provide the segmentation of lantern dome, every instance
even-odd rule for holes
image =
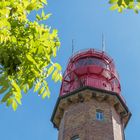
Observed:
[[[106,53],[102,51],[98,51],[94,49],[87,49],[89,50],[81,51],[80,51],[74,54],[70,59],[65,72],[64,73],[61,88],[60,92],[60,96],[62,96],[68,94],[69,94],[74,91],[86,86],[109,91],[115,92],[118,94],[120,94],[121,90],[120,81],[119,82],[119,77],[116,71],[113,59],[106,54]]]

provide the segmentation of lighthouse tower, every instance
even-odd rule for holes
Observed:
[[[119,78],[114,65],[113,59],[108,56],[105,52],[99,51],[92,49],[82,51],[75,54],[70,58],[68,65],[64,74],[60,91],[60,94],[53,112],[51,120],[54,125],[59,131],[59,136],[58,140],[125,140],[124,130],[131,116],[131,114],[128,108],[124,99],[121,94],[121,88]]]

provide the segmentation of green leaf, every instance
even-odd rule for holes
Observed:
[[[124,1],[128,6],[130,1],[130,0],[124,0]]]
[[[47,98],[45,97],[50,97],[50,93],[49,90],[47,90],[43,93],[42,98],[43,99]]]
[[[24,94],[25,93],[27,93],[29,89],[29,85],[27,84],[26,83],[23,87]]]
[[[12,106],[12,107],[15,112],[18,106],[17,102],[14,100],[13,99]]]
[[[55,66],[51,65],[48,70],[47,73],[48,71],[47,76],[48,76],[54,71],[54,67]]]
[[[41,18],[37,13],[36,18],[36,19],[40,21],[41,19]]]
[[[13,91],[13,96],[14,94],[16,99],[16,97],[21,99],[22,97],[22,96],[21,92]]]
[[[44,16],[43,20],[47,20],[52,14],[48,14]]]
[[[43,82],[46,87],[47,90],[48,88],[48,84],[44,79]]]
[[[122,0],[118,0],[117,4],[118,2],[118,6],[121,6],[122,4]]]
[[[33,81],[31,80],[28,81],[29,88],[30,90],[33,86]]]
[[[37,5],[37,3],[33,2],[35,3],[31,3],[25,8],[30,11],[36,9]]]
[[[134,9],[134,11],[137,15],[139,13],[138,9]]]
[[[7,87],[3,86],[0,90],[0,94],[3,94],[6,90],[7,92]]]
[[[31,71],[36,75],[34,76],[39,77],[40,75],[38,71],[37,71],[33,68],[31,68]]]
[[[129,2],[128,9],[134,9],[134,2]]]
[[[9,92],[6,94],[5,95],[2,99],[1,102],[5,102],[13,95],[11,94],[13,93]]]
[[[57,48],[55,47],[53,50],[53,56],[56,57]]]
[[[52,35],[55,39],[57,36],[58,30],[54,29],[52,33]]]
[[[34,59],[33,59],[31,55],[27,54],[26,53],[26,58],[31,62],[36,65],[37,65],[37,64]]]
[[[60,65],[61,64],[55,63],[54,62],[54,66],[59,70],[57,71],[61,71],[62,69]]]
[[[110,10],[114,10],[118,9],[118,4],[114,4],[114,5],[110,7]]]
[[[60,42],[56,42],[55,44],[56,46],[60,46],[62,44]]]
[[[118,0],[109,0],[109,3],[112,4],[116,3]]]
[[[11,84],[15,90],[16,91],[19,93],[21,92],[20,88],[17,83],[13,80],[11,83]]]
[[[0,79],[0,86],[3,86],[8,87],[9,85],[9,81],[5,78],[7,77],[1,76]]]
[[[6,106],[9,107],[13,102],[13,98],[9,98],[7,101]]]
[[[45,88],[44,85],[39,91],[38,95],[39,94],[40,95],[44,92]]]
[[[60,80],[60,76],[59,73],[58,73],[55,78],[54,81],[56,82]]]
[[[140,4],[139,2],[136,6],[136,9],[140,10]]]
[[[17,103],[21,105],[22,104],[21,101],[21,97],[17,96],[15,96],[15,98],[17,102]]]
[[[62,81],[62,77],[63,78],[61,73],[59,73],[59,81]]]
[[[119,13],[122,13],[123,9],[122,7],[119,7],[118,10]]]
[[[55,79],[59,72],[58,70],[55,70],[52,75],[52,78],[55,82]]]
[[[43,9],[41,15],[43,19],[45,16],[44,10]]]
[[[41,82],[37,82],[34,89],[34,92],[38,91],[41,85]]]

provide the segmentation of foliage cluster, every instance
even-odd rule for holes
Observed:
[[[140,0],[109,0],[109,3],[112,4],[111,8],[109,9],[114,10],[118,10],[118,12],[121,12],[125,9],[131,9],[135,11],[135,14],[136,12],[137,14],[140,9]]]
[[[40,21],[47,20],[51,14],[45,14],[43,9],[47,4],[47,0],[1,0],[0,3],[0,93],[2,98],[0,98],[0,103],[4,103],[8,106],[12,105],[13,109],[16,110],[17,106],[21,104],[22,92],[26,93],[32,88],[34,88],[34,91],[41,95],[42,95],[43,100],[46,96],[50,97],[50,93],[47,81],[48,76],[52,75],[52,79],[56,82],[62,80],[61,71],[61,66],[57,63],[53,63],[52,60],[53,57],[56,57],[56,53],[60,46],[60,42],[57,34],[57,30],[49,28],[47,25],[41,24]],[[137,14],[140,8],[140,0],[109,0],[110,5],[112,3],[111,10],[117,10],[121,12],[125,9],[133,9]],[[35,21],[30,21],[27,17],[32,11],[37,10],[42,10],[41,15],[37,14]]]
[[[1,103],[6,103],[7,106],[11,106],[15,110],[20,103],[21,105],[21,100],[23,92],[26,93],[32,88],[34,88],[34,91],[41,95],[43,99],[47,96],[50,96],[50,93],[47,81],[48,76],[52,75],[52,79],[56,82],[62,79],[61,72],[61,66],[57,63],[53,63],[52,60],[53,57],[56,57],[56,53],[60,46],[60,44],[56,29],[52,29],[41,23],[40,21],[49,19],[50,14],[45,14],[43,9],[47,4],[47,0],[1,0],[0,3],[0,85]],[[28,14],[34,10],[42,10],[41,15],[37,14],[35,20],[31,21],[27,18]]]

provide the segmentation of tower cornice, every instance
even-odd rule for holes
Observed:
[[[105,101],[109,103],[110,105],[114,107],[116,111],[120,116],[124,128],[125,128],[131,116],[131,113],[128,108],[122,96],[121,96],[117,93],[111,91],[107,91],[105,90],[92,87],[88,86],[84,86],[86,87],[82,87],[79,89],[62,96],[59,96],[59,97],[56,103],[51,119],[52,122],[57,129],[59,129],[59,125],[64,113],[64,112],[70,105],[75,104],[81,102],[85,102],[90,100],[95,99],[100,102],[104,102]]]

